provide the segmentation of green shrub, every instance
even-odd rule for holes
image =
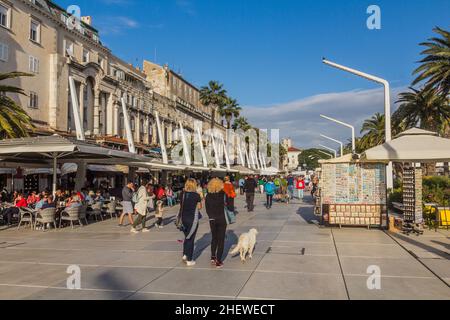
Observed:
[[[446,177],[433,176],[431,177],[423,177],[423,196],[424,202],[429,203],[436,203],[441,206],[450,206],[450,178]]]

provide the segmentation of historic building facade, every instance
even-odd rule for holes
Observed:
[[[141,153],[145,153],[159,144],[155,113],[158,112],[164,141],[168,146],[176,139],[175,132],[181,121],[187,130],[193,130],[195,121],[200,121],[206,130],[212,123],[212,111],[202,106],[199,100],[199,91],[180,76],[167,68],[145,61],[143,70],[124,62],[101,43],[98,32],[92,25],[92,17],[82,17],[80,24],[74,24],[66,10],[47,0],[0,0],[0,72],[17,71],[31,73],[33,77],[21,77],[7,83],[24,89],[27,96],[13,96],[32,118],[36,126],[36,134],[48,134],[57,133],[62,135],[75,136],[75,122],[73,114],[69,77],[74,78],[81,122],[87,139],[116,148],[127,149],[127,145],[123,110],[121,102],[124,98],[133,136],[137,149]]]

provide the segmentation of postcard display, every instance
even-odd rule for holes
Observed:
[[[324,220],[331,225],[344,225],[386,227],[387,221],[386,167],[384,164],[360,163],[342,163],[340,164],[323,164],[321,184],[322,192],[322,200]]]
[[[422,181],[422,168],[405,167],[403,171],[403,202],[405,207],[404,212],[404,221],[406,222],[419,224],[423,222]]]

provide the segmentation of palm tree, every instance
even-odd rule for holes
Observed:
[[[201,103],[207,107],[212,107],[213,110],[212,115],[212,122],[211,126],[214,127],[215,123],[215,119],[216,109],[222,109],[226,101],[227,96],[227,92],[223,87],[223,85],[216,81],[210,81],[208,85],[201,88],[200,93],[200,99]]]
[[[237,118],[240,116],[240,112],[242,109],[238,104],[237,100],[227,97],[224,105],[219,108],[219,112],[222,117],[225,117],[227,124],[227,128],[231,130],[231,122],[233,118]]]
[[[428,41],[420,44],[428,48],[421,53],[427,56],[419,62],[423,64],[413,72],[414,74],[418,74],[418,76],[413,83],[413,86],[423,81],[426,81],[426,90],[433,88],[446,97],[450,91],[450,32],[437,27],[433,31],[443,37],[436,37],[432,38]]]
[[[382,144],[384,143],[385,139],[385,115],[379,114],[381,113],[377,113],[371,118],[364,121],[361,132],[363,135],[359,142],[359,147],[364,150],[366,150]]]
[[[25,137],[29,135],[29,132],[33,127],[32,121],[30,117],[21,106],[14,101],[14,100],[7,96],[7,94],[11,94],[26,95],[23,89],[17,87],[1,84],[0,87],[0,137],[7,138],[12,138]],[[26,76],[31,76],[30,74],[17,72],[12,72],[8,73],[4,73],[0,74],[0,81]]]
[[[423,129],[433,131],[437,131],[443,135],[448,128],[450,116],[450,106],[448,98],[438,94],[436,89],[425,90],[427,89],[418,90],[411,87],[411,92],[407,92],[401,93],[398,102],[400,105],[398,109],[393,116],[395,127],[402,126],[405,130],[417,126]]]
[[[250,130],[252,127],[249,123],[247,119],[244,117],[238,117],[240,118],[236,118],[232,127],[234,130],[238,130],[240,129],[244,131]]]

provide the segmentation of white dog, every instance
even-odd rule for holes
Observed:
[[[231,253],[231,255],[235,255],[239,252],[241,260],[244,263],[246,260],[247,253],[248,254],[250,259],[252,259],[252,255],[256,244],[256,237],[258,233],[259,232],[255,229],[251,229],[248,233],[245,233],[240,236],[239,241],[237,245]]]

